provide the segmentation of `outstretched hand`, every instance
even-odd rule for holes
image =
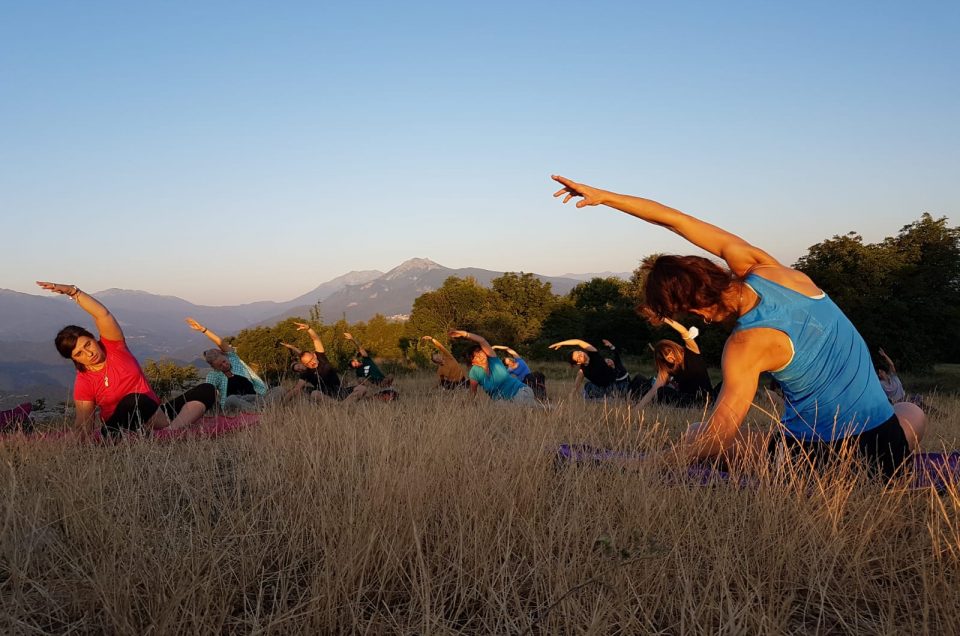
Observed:
[[[194,319],[189,317],[184,320],[192,329],[199,331],[205,331],[204,327]]]
[[[552,175],[552,179],[565,186],[552,195],[556,197],[564,196],[563,201],[564,205],[574,197],[581,197],[582,199],[576,203],[576,207],[580,208],[588,206],[594,206],[603,203],[603,194],[605,191],[583,184],[575,182],[559,175]]]
[[[310,325],[306,323],[296,322],[292,323],[297,327],[297,330],[303,331],[308,330],[310,329]]]
[[[557,342],[559,343],[550,344],[548,348],[552,350],[558,350],[564,346],[565,346],[565,344],[561,342]]]
[[[345,332],[344,331],[343,335],[346,340],[352,341],[355,339],[354,338],[351,333]]]
[[[614,349],[615,348],[612,342],[607,339],[603,339],[602,342],[604,346],[610,349]]]
[[[71,296],[74,294],[77,288],[73,285],[68,285],[42,281],[36,281],[37,285],[46,290],[56,293]]]
[[[465,338],[469,336],[469,332],[462,330],[452,330],[447,333],[450,338]]]

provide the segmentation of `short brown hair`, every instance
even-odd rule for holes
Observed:
[[[648,271],[644,289],[646,304],[658,317],[673,316],[678,314],[719,304],[723,293],[733,283],[734,275],[728,270],[721,267],[709,259],[697,256],[664,255],[659,257],[651,264],[645,267]]]

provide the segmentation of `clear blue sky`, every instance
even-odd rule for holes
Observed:
[[[0,261],[0,287],[33,292],[36,278],[79,284],[89,290],[116,287],[142,289],[208,304],[288,299],[350,269],[387,269],[412,256],[426,256],[448,266],[559,273],[632,269],[640,257],[655,251],[692,251],[667,232],[605,209],[562,207],[551,198],[553,172],[603,187],[655,198],[740,233],[789,263],[823,238],[855,229],[872,241],[891,234],[926,211],[956,220],[960,199],[960,2],[692,2],[406,3],[92,2],[5,2],[0,23],[0,206],[5,241]]]

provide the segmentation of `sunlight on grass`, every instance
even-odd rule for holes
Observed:
[[[3,527],[0,536],[0,631],[7,633],[504,633],[959,633],[960,493],[881,488],[841,471],[818,479],[768,470],[756,486],[693,485],[642,466],[554,466],[556,446],[567,441],[630,450],[657,448],[702,414],[666,408],[637,413],[624,404],[588,404],[570,400],[550,410],[512,408],[458,394],[434,394],[426,378],[402,379],[399,403],[291,407],[267,413],[260,427],[211,441],[160,444],[141,442],[98,448],[12,438],[0,445]],[[959,400],[938,395],[929,449],[957,446]],[[751,415],[753,428],[769,427],[769,419],[756,409]],[[553,382],[551,394],[559,398],[570,386]]]

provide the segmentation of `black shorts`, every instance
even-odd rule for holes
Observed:
[[[771,458],[775,457],[778,449],[783,447],[790,458],[807,457],[816,469],[823,469],[839,459],[844,449],[853,450],[858,456],[860,461],[872,475],[884,477],[889,480],[902,470],[911,452],[908,441],[896,414],[880,425],[855,436],[829,442],[801,441],[788,435],[774,436],[771,440],[769,447]]]

